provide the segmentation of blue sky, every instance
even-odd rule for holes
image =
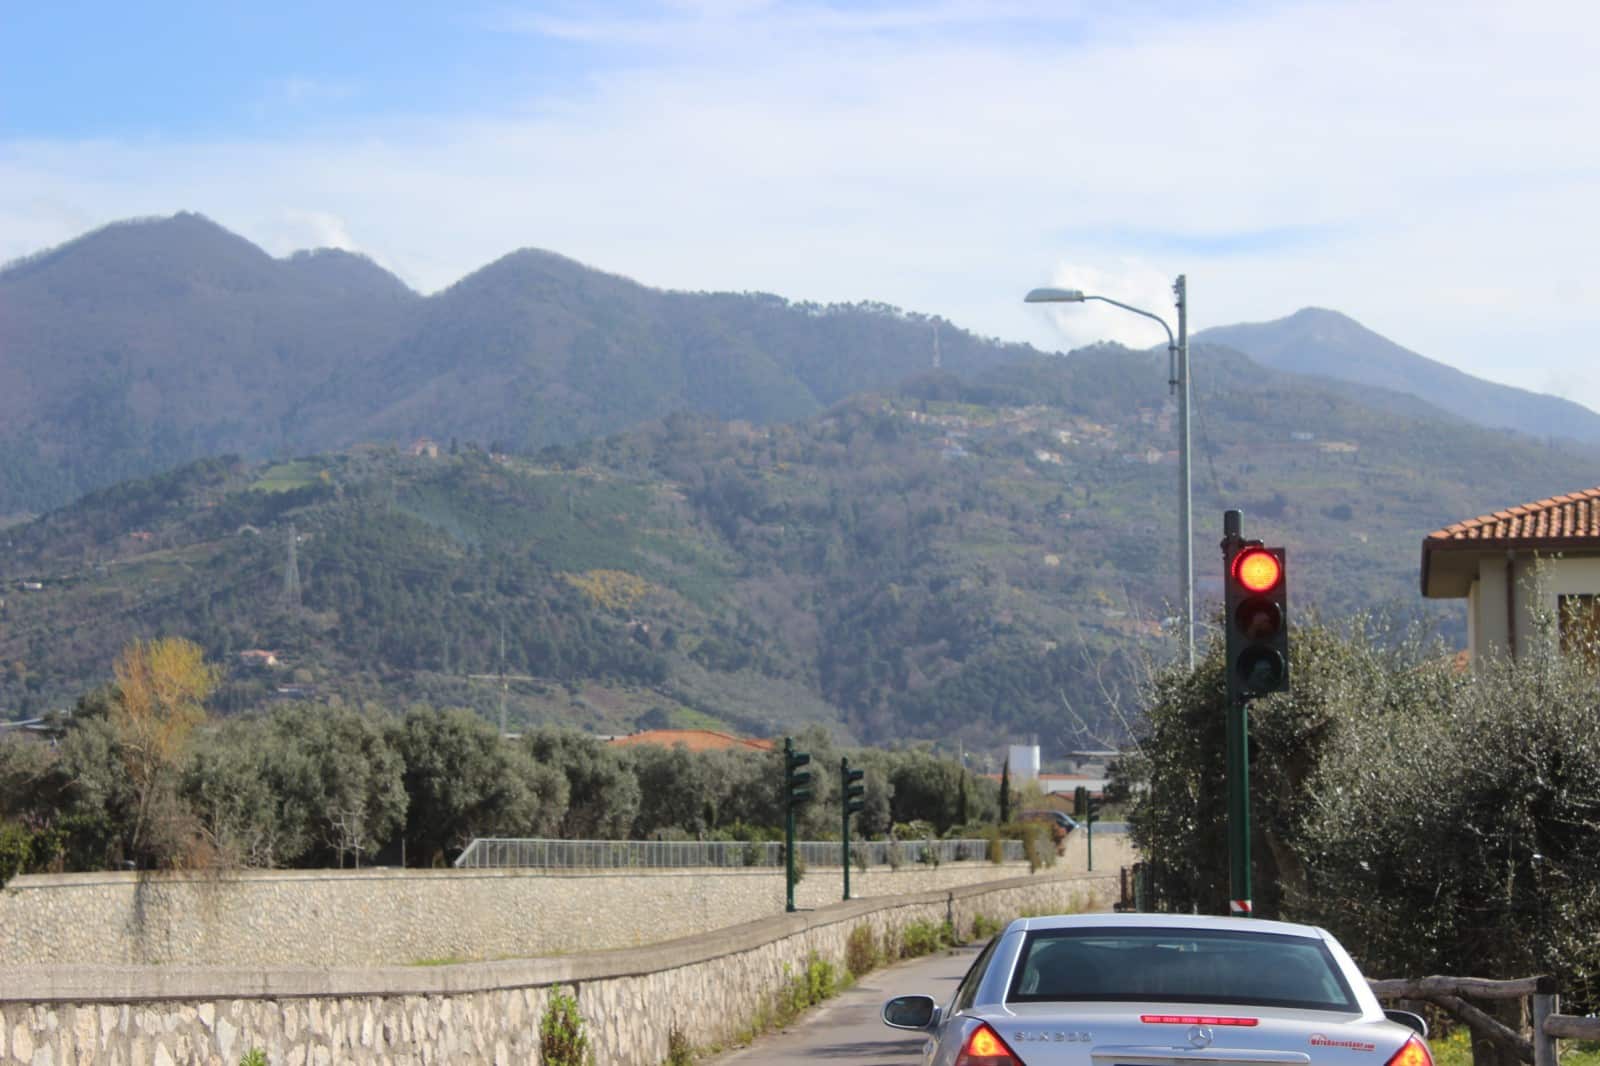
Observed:
[[[115,219],[196,209],[277,254],[320,244],[363,250],[420,290],[433,292],[516,247],[546,247],[659,287],[766,290],[805,300],[877,299],[946,316],[979,332],[1059,348],[1106,338],[1153,345],[1159,328],[1108,308],[1024,308],[1019,296],[1034,284],[1068,284],[1165,312],[1173,275],[1189,275],[1193,326],[1276,318],[1308,305],[1338,308],[1404,345],[1477,374],[1600,406],[1600,372],[1587,352],[1600,317],[1600,281],[1588,262],[1600,232],[1591,203],[1600,161],[1593,113],[1600,77],[1590,54],[1600,19],[1590,4],[1309,2],[1127,3],[1015,0],[858,4],[756,0],[689,0],[660,4],[0,3],[0,261],[42,249]]]

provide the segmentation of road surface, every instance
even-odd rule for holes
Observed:
[[[851,989],[806,1012],[786,1029],[758,1038],[752,1045],[706,1060],[709,1066],[814,1066],[825,1062],[837,1066],[916,1066],[921,1060],[925,1036],[884,1027],[879,1017],[882,1002],[898,994],[927,993],[945,1004],[982,946],[976,944],[871,972]]]

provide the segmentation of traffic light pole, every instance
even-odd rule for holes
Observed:
[[[794,803],[786,803],[785,826],[786,903],[786,912],[795,912],[797,908],[795,904],[795,822]]]
[[[840,799],[842,826],[841,836],[842,846],[841,862],[843,869],[843,899],[847,901],[851,898],[850,881],[850,817],[851,813],[848,792],[850,779],[848,757],[841,757],[841,790]]]
[[[1230,863],[1229,910],[1231,915],[1249,917],[1252,911],[1250,808],[1248,770],[1248,697],[1235,670],[1233,649],[1229,648],[1225,659],[1224,670],[1227,681],[1226,734],[1225,739],[1227,784],[1228,844]],[[1230,573],[1234,559],[1244,542],[1241,532],[1241,511],[1228,509],[1224,515],[1224,537],[1222,543],[1225,573]],[[1231,639],[1234,629],[1225,619],[1225,630]]]
[[[850,817],[864,809],[865,786],[864,781],[865,771],[861,769],[851,770],[848,757],[840,757],[840,799],[842,823],[843,900],[851,899],[850,878],[851,853],[850,848]]]
[[[811,774],[803,769],[810,761],[809,753],[794,751],[792,738],[785,736],[784,749],[785,778],[783,795],[785,812],[786,912],[796,912],[794,893],[796,878],[795,829],[795,812],[799,804],[811,796],[810,782]]]

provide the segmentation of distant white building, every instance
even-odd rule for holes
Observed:
[[[1040,769],[1040,747],[1036,744],[1029,745],[1011,745],[1008,750],[1008,762],[1012,783],[1038,780]]]

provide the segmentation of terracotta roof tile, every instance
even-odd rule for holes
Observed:
[[[615,746],[631,746],[643,744],[671,747],[681,744],[692,752],[743,748],[764,751],[775,750],[775,743],[770,740],[745,738],[710,730],[676,730],[664,729],[646,731],[612,739],[609,743]]]
[[[1600,545],[1600,486],[1537,501],[1450,525],[1429,535],[1425,547],[1480,541],[1524,542],[1534,546],[1543,541],[1593,538]]]

